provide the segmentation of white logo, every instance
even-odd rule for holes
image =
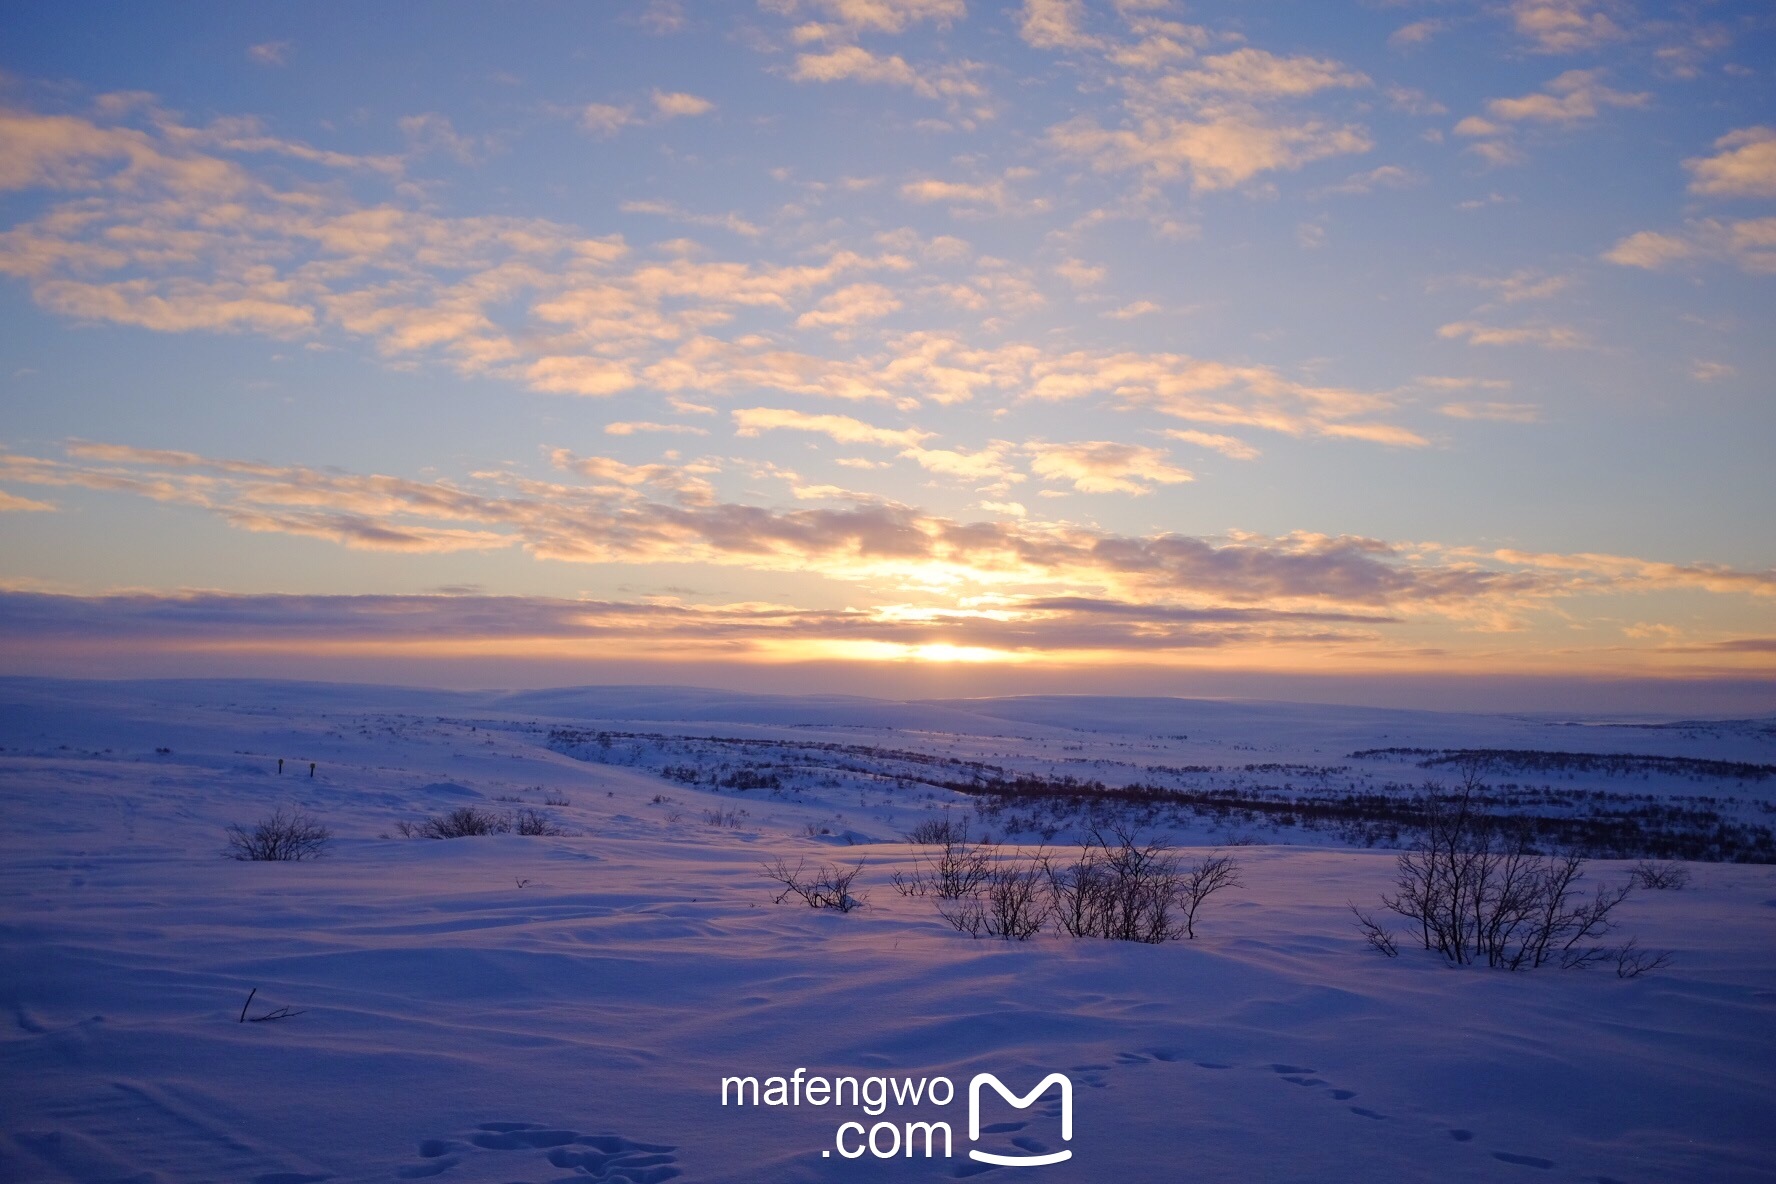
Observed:
[[[972,1078],[969,1089],[969,1138],[978,1143],[981,1134],[980,1097],[982,1084],[991,1085],[1004,1101],[1019,1109],[1028,1109],[1052,1085],[1060,1086],[1061,1106],[1061,1136],[1064,1141],[1070,1141],[1072,1136],[1072,1092],[1069,1077],[1059,1072],[1051,1073],[1026,1095],[1017,1096],[992,1074],[982,1072]],[[1071,1149],[1039,1155],[1007,1156],[971,1149],[968,1154],[973,1160],[1001,1166],[1036,1166],[1063,1162],[1071,1158]]]

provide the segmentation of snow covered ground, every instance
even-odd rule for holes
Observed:
[[[1151,946],[1040,935],[1025,944],[970,939],[888,882],[922,853],[899,836],[919,819],[979,808],[979,797],[947,789],[981,772],[1269,794],[1410,784],[1448,771],[1384,749],[1631,754],[1740,765],[1562,765],[1496,776],[1546,789],[1536,809],[1571,792],[1704,799],[1750,827],[1769,820],[1776,733],[1770,721],[1555,721],[1252,703],[1054,698],[914,703],[629,687],[490,694],[254,682],[77,683],[0,679],[0,1179],[98,1181],[885,1181],[993,1176],[1039,1181],[1776,1180],[1776,874],[1768,864],[1698,863],[1686,890],[1634,893],[1619,911],[1623,935],[1674,954],[1669,969],[1624,981],[1610,967],[1520,974],[1446,966],[1419,949],[1388,961],[1363,946],[1345,902],[1373,902],[1391,883],[1394,854],[1264,816],[1161,811],[1148,820],[1184,841],[1240,839],[1244,886],[1212,901],[1196,940]],[[789,1075],[949,1079],[957,1100],[866,1115],[853,1106],[722,1106],[722,1077]],[[318,862],[244,863],[221,858],[225,830],[288,803],[308,807],[337,837]],[[759,865],[778,856],[863,863],[864,907],[845,915],[775,902]],[[399,837],[398,825],[463,805],[544,808],[568,834],[431,841]],[[834,1143],[841,1122],[948,1121],[953,1155],[844,1158]],[[980,1142],[968,1139],[967,1083],[984,1070],[1022,1093],[1056,1070],[1073,1086],[1073,1138],[1063,1142],[1052,1094],[1027,1111],[991,1099]],[[1038,1168],[989,1168],[968,1149],[1015,1155],[1071,1149],[1071,1160]],[[1008,853],[1042,840],[1011,811],[981,820]],[[299,1008],[282,1021],[237,1022],[250,991],[250,1015]],[[1622,878],[1632,863],[1596,861],[1592,879]],[[1070,843],[1079,819],[1045,819]],[[741,772],[778,784],[721,785]]]

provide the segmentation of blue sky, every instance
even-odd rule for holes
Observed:
[[[13,6],[0,47],[3,609],[18,669],[141,670],[219,655],[256,670],[289,655],[557,664],[735,679],[814,663],[866,681],[888,665],[964,665],[1055,688],[1125,670],[1189,673],[1768,681],[1776,656],[1771,284],[1776,283],[1776,18],[1760,4],[1498,3],[974,4],[959,0],[770,0],[758,5]]]

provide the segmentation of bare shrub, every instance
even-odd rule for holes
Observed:
[[[723,810],[719,809],[707,809],[703,811],[704,822],[710,825],[737,829],[741,827],[743,817],[748,813],[744,810],[734,809]]]
[[[524,836],[561,836],[567,832],[544,812],[529,808],[512,812],[509,816],[511,832]]]
[[[1118,826],[1107,835],[1095,827],[1076,860],[1059,866],[1045,856],[1041,862],[1048,888],[1050,911],[1063,931],[1072,936],[1157,943],[1195,935],[1195,921],[1202,906],[1215,892],[1240,885],[1238,862],[1229,855],[1213,855],[1186,870],[1173,847],[1162,839],[1142,840],[1132,831]]]
[[[910,874],[895,870],[890,872],[889,878],[892,886],[902,897],[921,897],[927,894],[928,887],[923,876],[916,870]]]
[[[1646,860],[1637,864],[1630,874],[1632,881],[1636,887],[1653,890],[1681,890],[1689,884],[1691,879],[1690,869],[1680,863],[1661,862]]]
[[[959,932],[978,938],[984,930],[986,922],[986,914],[979,901],[974,899],[959,901],[939,901],[937,905],[938,914]]]
[[[1025,940],[1040,931],[1048,916],[1049,906],[1043,891],[1044,877],[1039,863],[996,868],[989,880],[984,894],[985,930],[988,935],[1009,940]]]
[[[940,899],[953,900],[971,896],[987,881],[991,873],[991,861],[985,851],[958,839],[952,838],[943,842],[935,856],[930,857],[924,874],[932,893]]]
[[[301,807],[280,807],[248,829],[236,824],[227,826],[228,839],[224,853],[230,858],[241,861],[297,861],[322,857],[332,836],[330,830]]]
[[[966,845],[968,817],[965,813],[958,817],[951,816],[946,812],[943,816],[923,819],[904,834],[908,842],[923,845]]]
[[[1458,965],[1480,962],[1499,969],[1528,970],[1552,964],[1577,969],[1616,956],[1618,951],[1594,943],[1614,928],[1612,913],[1631,891],[1632,883],[1599,887],[1588,893],[1581,887],[1586,862],[1579,854],[1541,855],[1530,848],[1527,830],[1508,828],[1472,809],[1474,794],[1481,789],[1477,768],[1467,768],[1461,789],[1448,793],[1435,783],[1427,784],[1420,800],[1422,818],[1416,843],[1397,857],[1396,892],[1382,898],[1383,906],[1417,926],[1423,947]],[[1367,941],[1378,948],[1393,937],[1353,906]]]
[[[1371,947],[1389,958],[1397,957],[1399,952],[1392,934],[1369,915],[1364,913],[1353,903],[1350,907],[1367,942]]]
[[[433,839],[445,839],[480,836],[506,832],[509,828],[504,815],[470,806],[462,806],[424,820],[416,824],[403,821],[397,824],[403,836]]]
[[[399,822],[396,827],[403,836],[437,840],[514,833],[523,836],[559,836],[567,833],[547,813],[529,808],[513,811],[497,812],[463,805],[417,823]]]
[[[1613,953],[1617,976],[1624,979],[1632,979],[1669,965],[1673,956],[1667,951],[1656,952],[1639,949],[1635,940],[1631,939]]]
[[[1244,886],[1239,877],[1239,865],[1233,857],[1225,855],[1211,855],[1187,870],[1181,879],[1178,897],[1184,920],[1184,936],[1194,940],[1196,918],[1203,904],[1214,894],[1224,889]]]
[[[862,863],[847,868],[829,864],[808,870],[805,860],[799,860],[793,869],[782,858],[763,865],[763,875],[784,887],[774,899],[774,903],[781,903],[792,896],[800,899],[811,908],[832,909],[845,914],[866,903],[865,899],[852,893],[851,886],[863,867]]]
[[[984,935],[1009,940],[1026,940],[1040,931],[1051,910],[1043,889],[1045,881],[1042,864],[1037,861],[1024,864],[1004,865],[994,868],[976,892],[957,900],[939,900],[937,907],[940,915],[959,931],[977,937]]]
[[[542,803],[547,806],[554,807],[566,807],[571,804],[570,800],[564,795],[557,792],[552,792],[542,797]]]

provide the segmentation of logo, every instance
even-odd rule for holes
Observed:
[[[721,1106],[811,1108],[860,1111],[866,1118],[881,1119],[871,1125],[852,1119],[837,1124],[832,1146],[821,1151],[823,1159],[835,1155],[843,1159],[952,1158],[952,1126],[938,1115],[959,1099],[954,1085],[948,1077],[831,1076],[810,1075],[804,1066],[788,1074],[767,1076],[726,1076],[719,1081]],[[1017,1094],[992,1073],[982,1072],[971,1078],[968,1093],[968,1141],[979,1144],[982,1134],[981,1098],[984,1085],[1016,1109],[1029,1109],[1053,1087],[1058,1087],[1062,1142],[1070,1142],[1073,1136],[1072,1085],[1065,1073],[1051,1072],[1026,1094]],[[1072,1159],[1071,1148],[1054,1151],[1012,1155],[969,1149],[968,1158],[989,1165],[1015,1167],[1054,1164]],[[891,1106],[903,1112],[884,1118]],[[1007,1129],[989,1125],[988,1134]]]
[[[990,1085],[1005,1102],[1018,1109],[1028,1109],[1053,1085],[1058,1085],[1060,1092],[1061,1136],[1064,1142],[1072,1139],[1072,1093],[1070,1079],[1060,1072],[1051,1073],[1026,1094],[1019,1097],[993,1074],[982,1072],[972,1078],[969,1089],[969,1136],[971,1141],[979,1142],[981,1133],[980,1099],[983,1085]],[[1071,1158],[1071,1148],[1041,1155],[1009,1156],[971,1149],[968,1157],[977,1161],[1000,1166],[1037,1166],[1062,1162]]]

